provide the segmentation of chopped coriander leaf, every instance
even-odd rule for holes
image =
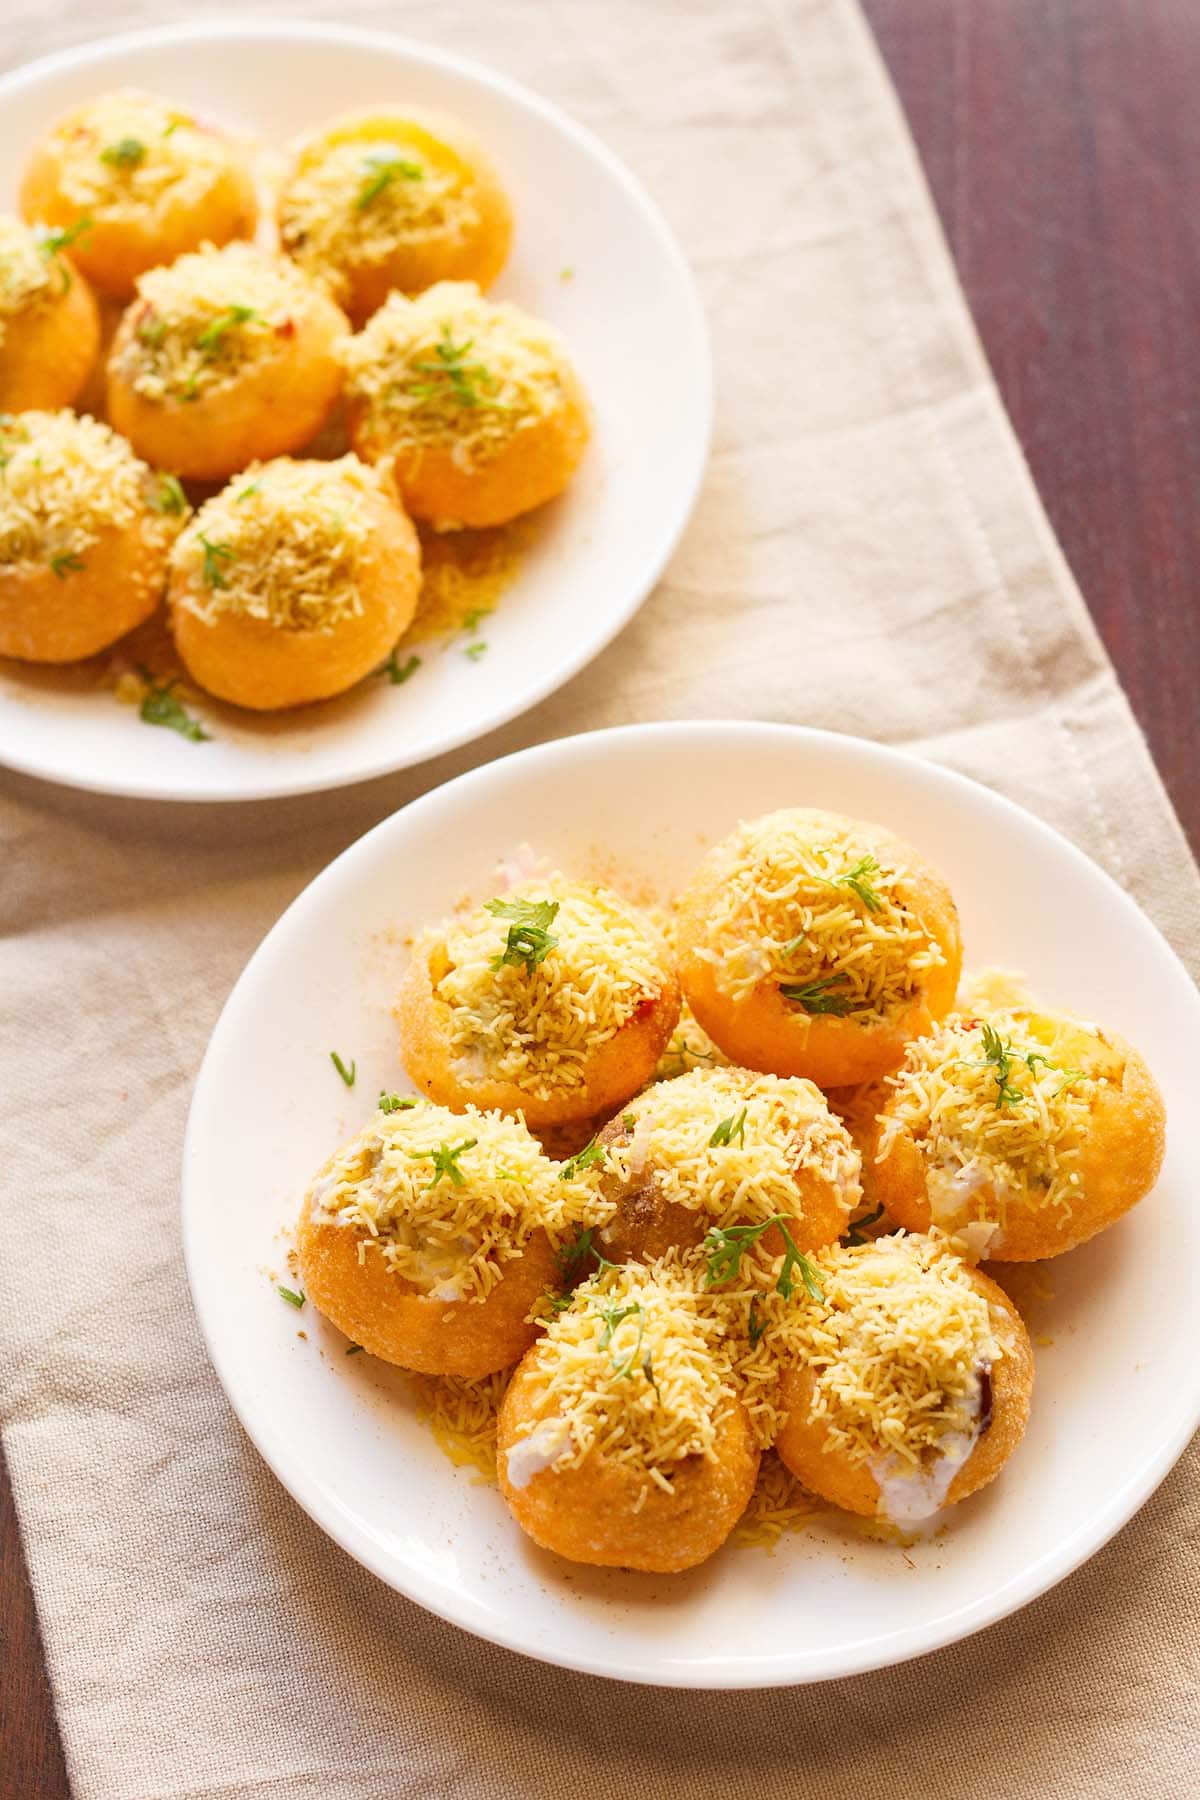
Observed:
[[[648,1351],[642,1359],[641,1368],[646,1380],[653,1388],[657,1397],[661,1400],[661,1394],[653,1368],[652,1354]]]
[[[420,164],[403,156],[395,149],[386,148],[370,152],[363,159],[368,176],[358,194],[355,204],[357,210],[364,210],[399,177],[409,180],[420,180],[424,172]]]
[[[852,1220],[848,1232],[840,1241],[848,1246],[861,1246],[869,1241],[865,1234],[867,1229],[878,1223],[884,1217],[884,1206],[879,1204],[869,1213],[858,1217]]]
[[[507,410],[502,403],[491,397],[497,392],[499,384],[484,364],[465,360],[474,343],[473,337],[458,345],[454,341],[452,328],[448,323],[443,325],[441,339],[435,347],[436,361],[422,360],[412,364],[415,371],[437,378],[431,382],[409,385],[407,392],[414,398],[440,398],[449,393],[460,406],[471,409],[481,406]]]
[[[554,1294],[547,1294],[546,1298],[550,1315],[556,1317],[566,1310],[572,1303],[573,1295],[569,1292]]]
[[[761,1317],[758,1311],[758,1301],[756,1295],[751,1300],[748,1322],[748,1334],[751,1348],[756,1348],[767,1328],[767,1321]]]
[[[871,912],[879,912],[883,903],[869,882],[868,877],[879,871],[880,866],[874,856],[868,854],[860,859],[849,871],[837,878],[833,885],[850,888]]]
[[[531,973],[560,941],[549,929],[559,912],[560,902],[547,900],[534,902],[522,900],[507,902],[497,898],[486,903],[485,910],[498,918],[512,921],[506,936],[505,948],[490,959],[490,968],[497,970],[504,966],[524,966],[527,973]]]
[[[56,255],[70,247],[88,231],[92,229],[93,221],[89,216],[81,216],[71,226],[42,231],[40,237],[40,249],[44,255]]]
[[[378,1110],[384,1113],[392,1113],[415,1108],[417,1104],[416,1098],[409,1096],[402,1096],[381,1090],[378,1101]]]
[[[620,1325],[627,1319],[636,1318],[638,1322],[637,1339],[632,1349],[624,1358],[612,1357],[612,1373],[615,1379],[625,1379],[630,1377],[641,1356],[645,1327],[644,1313],[640,1303],[634,1302],[623,1308],[612,1304],[596,1309],[604,1327],[599,1343],[600,1350],[609,1350],[614,1336]]]
[[[494,608],[485,606],[471,609],[463,617],[459,629],[463,634],[473,634],[478,628],[483,619],[491,615]]]
[[[595,1136],[580,1152],[564,1163],[559,1173],[559,1180],[573,1179],[581,1170],[604,1165],[604,1150]]]
[[[102,163],[117,168],[134,168],[143,161],[147,153],[147,146],[135,137],[125,136],[104,148],[99,154],[99,158]]]
[[[744,1145],[744,1133],[747,1114],[747,1110],[744,1106],[737,1115],[731,1115],[719,1122],[710,1136],[709,1147],[731,1146],[736,1138],[738,1145]]]
[[[784,1215],[776,1215],[757,1224],[710,1229],[704,1240],[707,1264],[706,1287],[722,1286],[737,1276],[744,1251],[755,1243],[773,1226],[778,1227],[785,1244],[785,1253],[775,1285],[778,1293],[785,1299],[791,1299],[794,1291],[793,1270],[798,1270],[805,1287],[813,1298],[819,1299],[823,1297],[814,1266],[796,1246]]]
[[[808,935],[802,932],[781,946],[778,952],[780,958],[789,959],[799,951],[808,941]]]
[[[193,742],[211,741],[210,736],[201,723],[190,715],[173,693],[178,678],[172,678],[163,684],[158,683],[144,666],[138,665],[137,672],[147,688],[139,707],[139,717],[143,722],[173,730],[186,739]]]
[[[359,1344],[352,1344],[346,1349],[345,1356],[353,1356],[363,1352],[363,1346]]]
[[[149,310],[138,324],[136,333],[138,340],[152,348],[157,348],[164,342],[168,329],[167,321]]]
[[[851,1000],[833,991],[848,984],[848,978],[841,973],[800,984],[779,984],[779,992],[784,999],[800,1006],[811,1015],[829,1014],[841,1017],[853,1010]]]
[[[636,1127],[636,1118],[634,1114],[630,1113],[623,1114],[622,1123],[626,1130],[634,1130]]]
[[[387,660],[375,673],[387,676],[391,685],[401,685],[408,681],[421,664],[421,658],[413,653],[401,664],[397,658],[397,651],[394,647]]]
[[[305,1302],[305,1295],[301,1292],[294,1291],[280,1284],[277,1289],[278,1293],[288,1304],[297,1309],[303,1308]]]
[[[424,1191],[428,1191],[444,1178],[449,1180],[453,1186],[462,1187],[466,1179],[458,1165],[458,1160],[466,1150],[475,1147],[478,1142],[477,1138],[466,1138],[456,1145],[442,1143],[436,1150],[408,1152],[414,1160],[430,1160],[433,1164],[434,1172]]]
[[[186,512],[189,504],[182,485],[174,474],[161,474],[159,478],[158,491],[151,499],[151,503],[155,510],[163,514],[180,515]]]
[[[464,653],[468,658],[474,661],[480,660],[487,650],[488,646],[485,641],[477,641],[467,646]]]
[[[351,1088],[355,1085],[356,1075],[356,1061],[352,1060],[348,1069],[335,1049],[329,1053],[331,1061],[341,1079],[347,1088]]]
[[[261,320],[262,316],[257,309],[240,304],[233,304],[215,317],[195,339],[195,347],[209,356],[215,355],[229,331],[239,325],[247,322]]]
[[[49,566],[56,577],[61,580],[65,580],[70,573],[83,572],[86,568],[86,564],[77,555],[70,553],[64,553],[51,558]]]
[[[201,531],[197,537],[203,548],[203,560],[202,577],[206,585],[213,589],[223,589],[229,587],[222,570],[222,564],[234,560],[236,554],[229,545],[212,541]]]
[[[589,1260],[594,1259],[601,1274],[617,1266],[604,1259],[594,1245],[594,1228],[587,1228],[579,1233],[573,1243],[557,1248],[555,1254],[564,1282],[571,1282]]]
[[[239,503],[261,491],[261,483],[256,480],[248,483],[234,496],[235,503]]]
[[[993,1065],[993,1073],[997,1090],[994,1104],[997,1109],[1022,1103],[1025,1097],[1021,1089],[1009,1081],[1014,1053],[1011,1043],[1006,1043],[995,1028],[985,1023],[982,1027],[982,1039],[985,1063]]]

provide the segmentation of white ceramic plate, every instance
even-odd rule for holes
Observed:
[[[422,761],[491,730],[534,704],[580,669],[624,626],[656,581],[691,511],[707,455],[711,409],[711,365],[706,328],[689,270],[660,215],[635,180],[600,142],[547,103],[508,80],[457,57],[390,35],[329,25],[233,23],[177,27],[113,38],[39,61],[0,79],[0,160],[7,207],[31,141],[60,110],[108,87],[133,84],[157,90],[232,128],[278,144],[340,111],[400,99],[443,108],[468,119],[495,157],[513,199],[517,227],[511,261],[493,291],[548,319],[564,333],[594,405],[594,440],[568,493],[540,516],[535,544],[486,630],[488,654],[476,663],[463,655],[466,639],[431,655],[403,688],[371,681],[340,700],[261,722],[226,707],[201,708],[214,741],[199,745],[141,723],[134,709],[56,676],[0,661],[0,762],[62,783],[117,794],[180,800],[252,799],[335,787]]]
[[[899,1661],[973,1632],[1035,1597],[1089,1557],[1140,1506],[1176,1459],[1200,1418],[1195,1320],[1200,1310],[1200,1222],[1195,1151],[1182,1130],[1195,1112],[1194,1071],[1200,1064],[1200,996],[1157,932],[1107,876],[1048,827],[989,791],[937,767],[854,739],[774,725],[699,723],[632,727],[544,745],[467,774],[407,806],[343,854],[293,904],[252,959],[218,1023],[196,1088],[184,1155],[184,1237],[194,1296],[215,1366],[247,1430],[287,1488],[331,1536],[391,1585],[455,1623],[531,1656],[625,1680],[698,1687],[760,1686],[824,1679]],[[960,905],[970,967],[994,962],[1025,971],[1045,998],[1111,1025],[1145,1049],[1176,1123],[1159,1187],[1123,1224],[1049,1267],[1055,1297],[1042,1308],[1054,1343],[1040,1350],[1032,1422],[1020,1451],[994,1486],[954,1510],[948,1530],[908,1554],[818,1525],[784,1539],[775,1553],[730,1547],[689,1576],[653,1577],[576,1569],[530,1547],[496,1493],[449,1464],[414,1416],[400,1377],[364,1355],[346,1360],[344,1340],[308,1307],[301,1318],[277,1298],[266,1271],[282,1269],[280,1237],[313,1170],[369,1115],[376,1092],[401,1080],[390,1003],[406,928],[441,917],[465,889],[486,890],[494,861],[525,840],[569,871],[587,872],[599,855],[668,892],[685,878],[706,844],[745,816],[795,802],[827,806],[887,823],[924,849],[947,875]],[[331,1048],[358,1061],[355,1091],[343,1088],[328,1059]]]

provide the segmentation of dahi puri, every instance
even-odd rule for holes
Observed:
[[[412,301],[394,293],[359,334],[344,345],[348,426],[355,449],[367,460],[394,459],[395,478],[408,511],[439,529],[500,525],[552,499],[566,487],[582,457],[590,433],[587,400],[558,335],[511,304],[484,301],[474,283],[442,281]]]
[[[487,288],[506,262],[512,235],[512,212],[498,177],[484,151],[465,126],[446,115],[408,109],[347,115],[332,122],[300,142],[278,198],[278,216],[281,246],[307,271],[324,282],[357,324],[365,321],[396,288],[412,295],[445,280],[467,280]]]
[[[782,1359],[780,1403],[787,1414],[775,1446],[786,1466],[810,1491],[852,1512],[911,1527],[973,1493],[995,1477],[1024,1434],[1032,1392],[1033,1358],[1026,1330],[1004,1291],[935,1238],[897,1235],[854,1247],[834,1246],[813,1258],[821,1297],[802,1292],[775,1328],[775,1349]]]
[[[744,824],[709,852],[681,897],[678,926],[679,964],[683,992],[699,1024],[733,1062],[769,1073],[807,1077],[822,1087],[849,1086],[875,1078],[900,1064],[908,1040],[926,1031],[951,1008],[963,955],[955,906],[945,881],[916,851],[882,827],[815,808],[778,811]]]
[[[278,460],[250,467],[202,507],[173,549],[169,593],[172,627],[177,648],[192,677],[209,692],[249,708],[271,710],[323,699],[350,687],[384,660],[415,613],[420,583],[420,551],[414,528],[378,472],[349,455],[333,462]]]
[[[673,1247],[699,1244],[712,1225],[761,1225],[782,1218],[795,1246],[803,1251],[829,1244],[844,1232],[861,1198],[861,1159],[842,1123],[833,1117],[820,1090],[807,1081],[722,1068],[702,1069],[651,1086],[620,1110],[599,1135],[601,1192],[616,1206],[613,1218],[601,1227],[597,1238],[606,1259],[649,1261]],[[763,1233],[763,1250],[782,1255],[786,1245],[777,1224]]]
[[[424,935],[415,947],[396,1002],[402,1060],[415,1085],[440,1103],[458,1108],[469,1103],[522,1115],[538,1131],[608,1115],[648,1082],[679,1016],[679,986],[657,935],[630,905],[608,889],[554,875],[517,882],[479,908]]]
[[[460,1114],[422,1102],[381,1095],[383,1105],[366,1127],[324,1166],[305,1195],[296,1243],[307,1296],[353,1342],[390,1363],[419,1372],[478,1378],[509,1366],[530,1346],[537,1332],[528,1315],[560,1279],[554,1250],[599,1216],[594,1190],[550,1161],[521,1122],[470,1109]]]
[[[184,476],[200,480],[222,480],[258,460],[302,449],[322,427],[340,392],[341,372],[335,348],[350,326],[330,297],[291,262],[242,243],[219,249],[208,246],[139,278],[136,298],[122,317],[108,360],[107,407],[112,420],[142,454]]]
[[[100,332],[98,310],[90,288],[64,253],[66,234],[31,228],[10,215],[0,215],[0,410],[54,409],[72,404],[83,389],[97,354]]]
[[[30,411],[0,418],[0,449],[5,471],[0,487],[0,654],[36,662],[58,663],[89,656],[117,640],[156,611],[165,589],[169,550],[186,504],[178,485],[157,475],[105,424],[67,412]]]
[[[602,1270],[583,1284],[520,1364],[506,1393],[498,1419],[497,1466],[501,1490],[518,1524],[537,1544],[577,1562],[647,1571],[680,1571],[702,1562],[723,1544],[747,1505],[757,1477],[759,1453],[745,1409],[735,1394],[720,1349],[721,1328],[692,1277],[670,1257],[651,1265]]]
[[[21,184],[20,205],[24,219],[72,233],[71,255],[88,280],[107,295],[127,299],[138,276],[206,243],[218,244],[252,235],[258,214],[254,185],[245,157],[231,140],[183,110],[151,94],[129,89],[98,96],[64,114],[35,146]]]
[[[1069,1250],[1108,1226],[1148,1193],[1157,1177],[1164,1153],[1165,1117],[1161,1096],[1141,1056],[1120,1038],[1059,1013],[1013,1008],[953,1014],[929,1035],[910,1044],[903,1066],[887,1083],[870,1160],[875,1191],[894,1220],[917,1232],[934,1225],[967,1236],[977,1255],[1000,1261],[1036,1260]]]

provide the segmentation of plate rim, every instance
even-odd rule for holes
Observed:
[[[615,640],[651,596],[693,516],[711,457],[715,412],[715,375],[711,333],[693,269],[661,207],[633,171],[602,138],[554,102],[490,65],[423,39],[379,28],[294,18],[250,19],[199,20],[99,35],[23,63],[0,75],[0,108],[9,96],[44,79],[97,62],[99,55],[205,41],[347,43],[386,53],[401,53],[490,88],[568,138],[603,169],[642,218],[677,282],[683,322],[694,351],[698,430],[685,447],[691,460],[681,482],[677,514],[657,539],[642,576],[632,584],[621,605],[601,615],[600,629],[582,640],[553,670],[490,709],[481,724],[447,725],[416,752],[375,754],[351,775],[305,775],[303,752],[279,760],[280,775],[258,779],[232,793],[214,782],[185,790],[128,779],[95,776],[85,767],[75,776],[47,772],[43,764],[22,754],[22,746],[0,749],[0,766],[60,788],[137,801],[206,805],[236,805],[346,789],[424,764],[480,740],[526,714],[571,681]]]
[[[1058,1585],[1107,1544],[1156,1491],[1200,1427],[1200,1369],[1187,1413],[1153,1456],[1113,1492],[1087,1523],[996,1592],[980,1597],[930,1626],[894,1631],[863,1654],[848,1644],[813,1667],[815,1652],[799,1667],[778,1655],[761,1667],[665,1667],[647,1657],[625,1661],[618,1671],[584,1652],[552,1654],[528,1643],[501,1620],[480,1622],[454,1591],[437,1590],[436,1602],[420,1581],[399,1582],[369,1538],[354,1542],[336,1503],[327,1501],[276,1425],[255,1416],[252,1397],[231,1374],[218,1336],[210,1329],[197,1226],[198,1199],[189,1184],[209,1086],[215,1083],[222,1038],[237,1016],[247,979],[295,912],[347,862],[369,855],[367,846],[397,830],[400,818],[444,802],[448,790],[493,778],[513,764],[571,756],[616,740],[680,738],[712,733],[732,739],[802,743],[814,750],[881,765],[910,764],[1001,818],[1018,821],[1100,881],[1122,914],[1147,929],[1186,991],[1200,1036],[1200,996],[1184,963],[1158,927],[1111,875],[1057,828],[1004,794],[961,772],[914,751],[847,734],[788,723],[724,718],[646,722],[599,729],[537,743],[458,774],[396,809],[330,860],[288,904],[249,957],[221,1009],[195,1080],[184,1139],[181,1175],[181,1218],[184,1259],[191,1297],[207,1352],[233,1412],[276,1478],[321,1530],[377,1578],[433,1615],[508,1650],[559,1667],[625,1684],[705,1691],[738,1691],[804,1686],[892,1667],[942,1649],[1004,1619]]]

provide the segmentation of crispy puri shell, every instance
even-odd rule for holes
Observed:
[[[166,587],[168,542],[159,524],[147,516],[126,527],[109,526],[100,531],[81,558],[85,567],[57,576],[50,567],[23,563],[0,566],[0,654],[33,662],[60,663],[87,657],[115,642],[155,612]]]

